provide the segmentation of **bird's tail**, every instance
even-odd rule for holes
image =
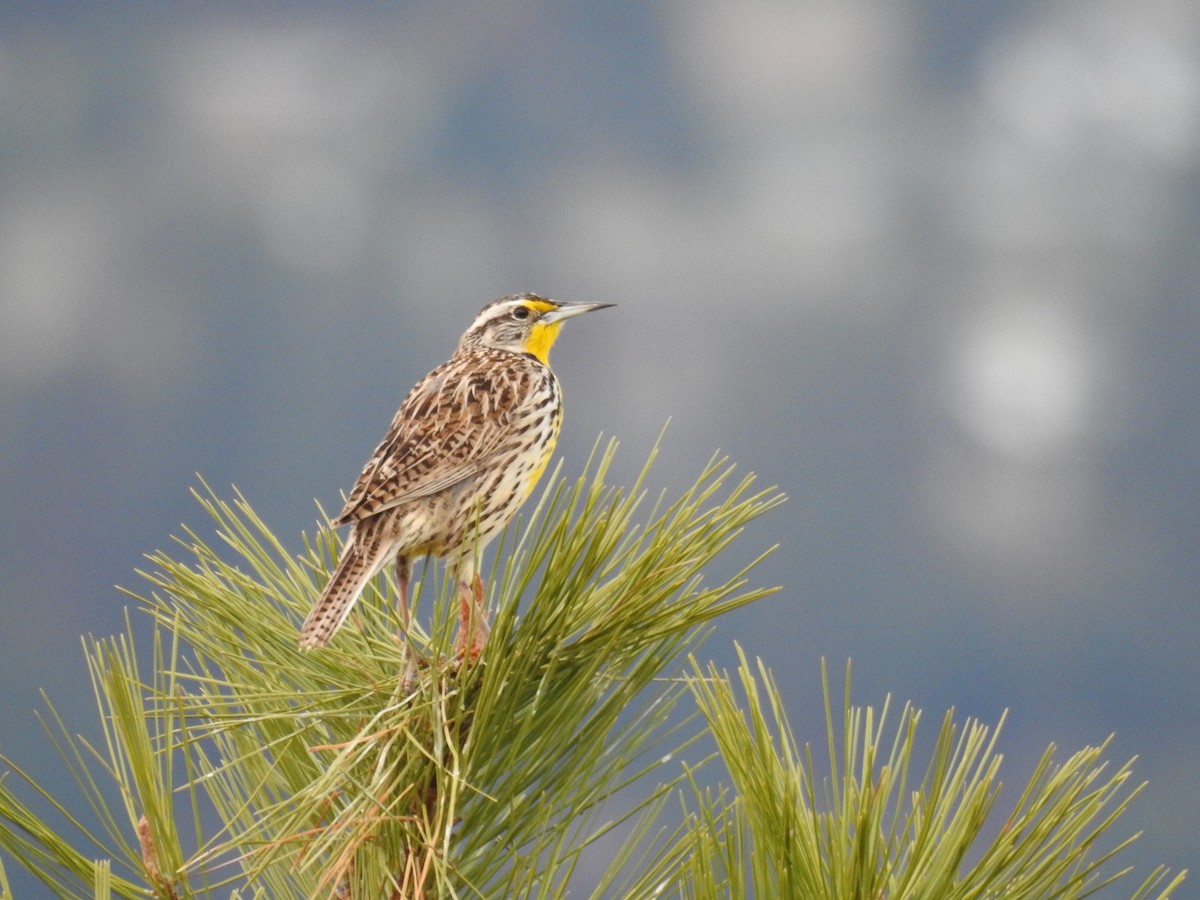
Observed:
[[[389,542],[382,540],[378,534],[372,534],[360,521],[355,526],[342,550],[340,559],[326,586],[301,627],[298,645],[303,651],[325,645],[343,623],[368,582],[387,562],[390,548]]]

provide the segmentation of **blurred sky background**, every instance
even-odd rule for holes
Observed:
[[[45,688],[70,724],[94,734],[95,716],[78,637],[122,630],[125,600],[112,585],[142,589],[133,569],[186,524],[209,527],[189,492],[199,473],[222,494],[234,483],[298,553],[320,503],[336,509],[409,386],[446,356],[483,303],[518,289],[619,307],[568,325],[553,356],[569,405],[560,451],[573,478],[600,432],[622,439],[616,480],[630,481],[669,416],[658,484],[684,487],[717,448],[789,494],[789,504],[756,523],[728,558],[730,571],[774,542],[782,548],[754,577],[782,593],[722,622],[704,652],[728,666],[735,639],[777,672],[799,739],[823,741],[818,659],[854,660],[857,702],[913,701],[931,732],[947,708],[992,722],[1011,709],[1002,742],[1007,808],[1050,741],[1067,753],[1117,734],[1108,757],[1151,782],[1117,830],[1147,832],[1125,858],[1142,876],[1159,863],[1200,872],[1200,401],[1200,5],[1191,0],[954,3],[947,0],[855,0],[554,4],[508,0],[490,3],[195,4],[5,3],[0,17],[0,748],[43,777],[60,777],[33,716]]]

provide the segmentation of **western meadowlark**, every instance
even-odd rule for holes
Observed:
[[[476,569],[483,547],[505,526],[532,491],[552,455],[563,417],[560,386],[548,363],[548,353],[566,319],[613,304],[558,302],[523,292],[503,297],[485,306],[462,337],[452,358],[432,371],[411,390],[359,478],[334,525],[352,525],[337,566],[299,632],[302,650],[326,644],[344,621],[369,580],[394,557],[398,608],[402,626],[409,625],[408,588],[413,560],[424,555],[442,556],[453,569],[460,606],[457,654],[478,656],[488,633],[482,581]]]

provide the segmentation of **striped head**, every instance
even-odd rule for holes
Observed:
[[[581,314],[614,305],[603,303],[571,303],[554,301],[529,293],[507,295],[492,302],[482,309],[471,326],[460,340],[459,351],[486,348],[530,355],[547,365],[549,351],[557,337],[562,324],[567,319]]]

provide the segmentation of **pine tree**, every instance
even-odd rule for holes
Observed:
[[[747,575],[761,555],[730,580],[709,585],[703,575],[750,521],[783,501],[715,458],[679,498],[648,503],[643,475],[628,492],[606,484],[614,444],[572,485],[556,474],[522,529],[512,527],[496,553],[489,593],[496,614],[487,648],[477,664],[454,659],[452,593],[429,565],[413,598],[424,614],[407,636],[397,638],[389,579],[379,577],[329,649],[299,654],[295,630],[336,557],[337,535],[323,526],[297,558],[241,497],[225,501],[206,487],[195,495],[214,522],[217,547],[189,529],[170,552],[155,553],[123,635],[84,643],[100,717],[101,740],[89,742],[70,730],[50,705],[42,724],[79,790],[73,801],[50,796],[10,760],[0,787],[0,846],[62,897],[554,898],[567,895],[585,848],[619,833],[625,838],[591,895],[598,897],[1008,898],[1083,897],[1125,874],[1111,869],[1113,824],[1136,794],[1129,764],[1107,774],[1101,745],[1055,763],[1052,747],[997,834],[984,835],[999,796],[997,730],[946,715],[924,774],[913,756],[919,712],[906,706],[890,739],[884,728],[888,712],[850,706],[834,702],[826,679],[828,772],[794,739],[767,667],[744,656],[733,676],[694,657],[714,618],[772,592],[749,586]],[[1131,896],[1168,898],[1183,878],[1157,869]],[[718,758],[688,762],[688,749],[704,734],[715,740]],[[730,784],[713,790],[702,770],[722,765]],[[148,620],[152,658],[147,666],[136,650]],[[0,865],[0,899],[11,895]],[[402,663],[404,653],[421,661],[414,671]]]

